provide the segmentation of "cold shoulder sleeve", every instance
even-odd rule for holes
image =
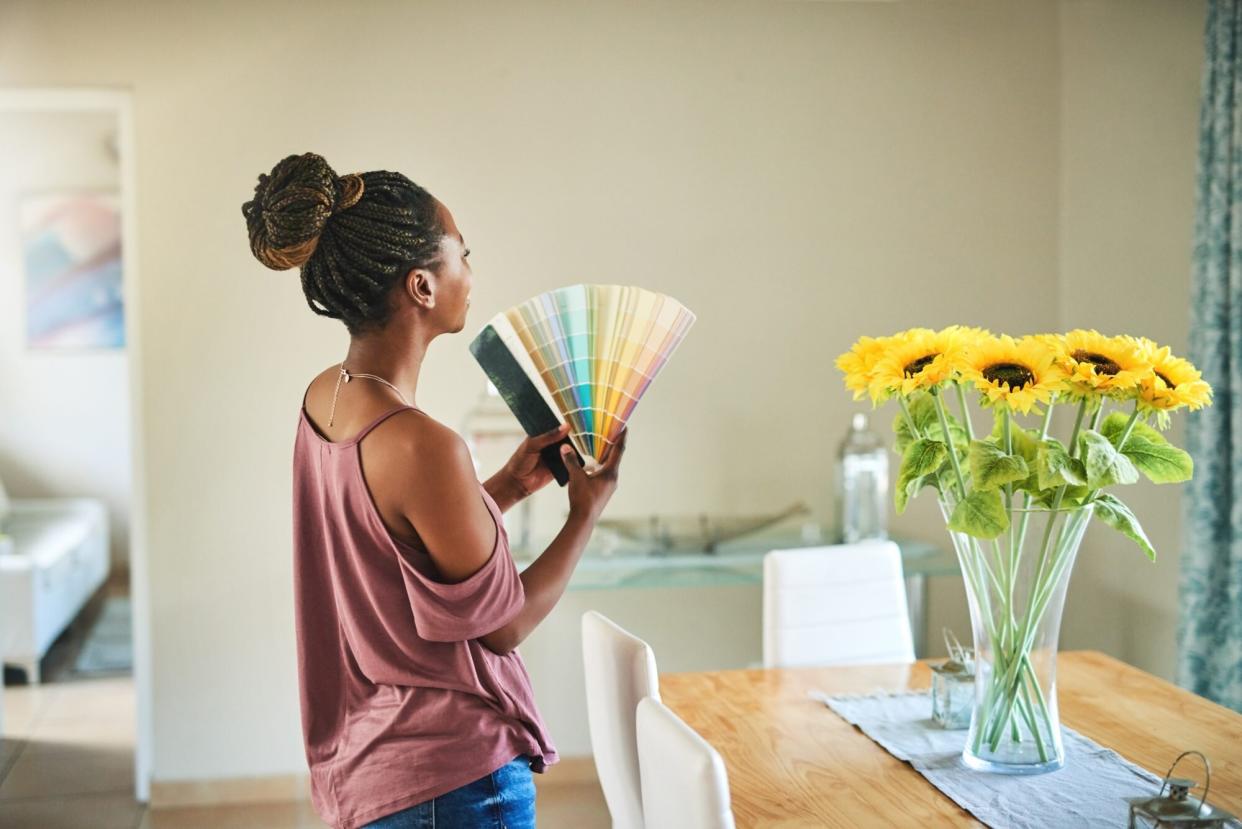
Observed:
[[[524,605],[524,589],[511,554],[499,509],[483,489],[483,497],[496,527],[496,539],[491,555],[481,568],[463,581],[448,584],[436,579],[434,565],[428,552],[403,548],[398,554],[403,579],[418,636],[428,641],[450,642],[476,639],[496,630],[513,620]]]

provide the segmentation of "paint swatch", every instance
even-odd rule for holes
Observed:
[[[637,287],[609,285],[575,285],[541,294],[493,318],[470,348],[529,434],[537,434],[528,423],[546,423],[546,411],[570,426],[569,439],[590,471],[605,463],[640,400],[695,321],[695,315],[671,297]],[[514,382],[512,363],[520,367],[528,383]],[[497,345],[502,344],[512,360],[500,359],[496,352]],[[531,388],[538,394],[542,407],[532,401]]]

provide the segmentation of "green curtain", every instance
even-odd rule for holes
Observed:
[[[1195,476],[1187,488],[1181,573],[1181,616],[1179,630],[1179,681],[1188,689],[1242,712],[1242,342],[1242,108],[1242,63],[1238,54],[1242,36],[1242,5],[1236,0],[1211,0],[1208,8],[1202,92],[1193,273],[1190,357],[1214,389],[1214,405],[1187,417],[1187,445],[1195,463]]]

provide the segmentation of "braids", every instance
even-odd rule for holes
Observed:
[[[391,315],[390,295],[393,287],[411,268],[435,266],[443,233],[434,197],[400,173],[381,171],[338,176],[321,156],[308,153],[283,159],[266,175],[260,175],[253,199],[242,206],[253,254],[264,265],[278,271],[300,266],[302,288],[309,306],[316,314],[342,320],[352,335],[383,326]]]

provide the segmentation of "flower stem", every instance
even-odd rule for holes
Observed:
[[[1044,721],[1049,730],[1049,738],[1055,742],[1055,736],[1051,730],[1051,716],[1047,706],[1046,698],[1038,681],[1038,679],[1028,653],[1024,653],[1021,657],[1024,663],[1024,669],[1036,694],[1036,698]]]
[[[1102,418],[1104,404],[1102,400],[1101,400],[1093,415],[1090,427],[1091,431],[1096,431]]]
[[[1137,422],[1140,412],[1138,403],[1136,402],[1134,411],[1127,422],[1117,445],[1117,450],[1120,452],[1129,438]]]
[[[1080,534],[1082,525],[1089,516],[1089,510],[1082,510],[1074,517],[1073,522],[1067,522],[1065,531],[1060,535],[1054,557],[1055,561],[1048,575],[1037,579],[1032,591],[1027,617],[1015,652],[1019,658],[1010,663],[1003,679],[1001,692],[1005,703],[997,723],[1002,724],[1008,720],[1015,700],[1013,694],[1017,692],[1017,684],[1023,681],[1024,675],[1029,675],[1040,696],[1045,720],[1051,729],[1051,721],[1029,658],[1029,652],[1034,642],[1036,631],[1063,575],[1072,562],[1075,536]],[[992,737],[991,746],[994,751],[1002,735],[995,732]],[[1020,669],[1016,676],[1011,673],[1014,664]],[[1050,523],[1055,517],[1050,515]]]
[[[962,419],[969,439],[974,441],[974,435],[973,424],[971,420],[965,391],[961,383],[955,381],[954,383],[961,410]]]
[[[1036,617],[1041,616],[1052,596],[1063,572],[1070,562],[1066,541],[1079,533],[1080,523],[1087,520],[1085,512],[1079,512],[1075,519],[1076,523],[1072,525],[1068,522],[1063,530],[1062,537],[1058,544],[1058,548],[1061,552],[1054,564],[1051,572],[1044,584],[1036,603]]]
[[[1087,401],[1084,399],[1079,406],[1074,426],[1071,433],[1069,450],[1071,457],[1077,457],[1078,449],[1077,440],[1086,411]]]
[[[1003,696],[1001,712],[990,742],[991,749],[995,751],[1002,735],[1001,730],[1011,715],[1021,677],[1017,669],[1021,664],[1021,658],[1030,647],[1029,643],[1043,611],[1042,606],[1037,616],[1035,612],[1040,597],[1045,591],[1044,581],[1049,560],[1049,547],[1059,515],[1059,510],[1067,486],[1061,486],[1058,490],[1048,517],[1040,547],[1039,559],[1020,632],[1016,635],[1017,649],[1015,653],[1019,658],[1008,664],[1002,679]],[[1087,401],[1080,404],[1071,440],[1076,453],[1077,437],[1086,412]],[[1051,572],[1056,572],[1059,561],[1055,561]],[[1041,604],[1046,605],[1046,598]]]
[[[1002,431],[1006,454],[1012,454],[1013,449],[1011,420],[1013,416],[1007,406],[1002,409]]]
[[[1045,411],[1041,428],[1040,439],[1041,441],[1046,440],[1050,427],[1053,408],[1055,405],[1055,400],[1050,400]]]
[[[945,408],[938,389],[932,389],[931,392],[942,431],[958,486],[960,498],[964,500],[966,496],[966,489],[956,450],[953,444],[952,435],[950,431]]]
[[[1020,526],[1016,543],[1017,556],[1013,566],[1016,572],[1027,534],[1030,517],[1031,492],[1025,492],[1023,496],[1023,503],[1021,509],[1011,510],[1011,520],[1013,511],[1021,512]],[[1049,401],[1043,417],[1039,439],[1041,443],[1047,438],[1051,423],[1053,409],[1055,405],[1055,397]]]
[[[1005,562],[1004,574],[1006,579],[1004,602],[1005,616],[1007,620],[1006,631],[1012,635],[1016,620],[1013,613],[1013,600],[1019,557],[1019,551],[1017,547],[1017,533],[1013,520],[1013,483],[1005,485],[1005,508],[1009,523],[1009,550],[1007,558],[1003,558],[998,544],[995,548],[999,568],[1001,561]],[[1005,454],[1013,455],[1012,414],[1006,406],[1002,411],[1002,429],[1005,446]]]
[[[994,650],[1000,648],[1000,642],[995,628],[991,606],[990,594],[985,583],[982,578],[983,573],[977,570],[969,561],[960,562],[965,565],[965,570],[974,587],[976,596],[983,605],[980,609],[985,621],[985,628]],[[979,562],[985,571],[987,570],[986,561],[977,546],[971,540],[970,544],[974,560]],[[989,579],[994,583],[994,579],[988,571]]]
[[[1067,487],[1063,485],[1057,490],[1045,529],[1044,537],[1041,542],[1040,557],[1034,584],[1036,588],[1041,584],[1047,559],[1048,547],[1055,524],[1059,515],[1059,511]],[[1076,457],[1078,448],[1077,439],[1086,413],[1087,401],[1084,399],[1079,406],[1070,440],[1070,457]],[[1027,624],[1029,624],[1030,614],[1032,607],[1028,602],[1027,613]],[[1032,603],[1036,595],[1033,588],[1031,598]]]
[[[897,398],[906,423],[912,435],[916,440],[922,437],[913,419],[907,403],[904,397],[898,396]]]
[[[1048,755],[1039,725],[1035,722],[1034,708],[1028,686],[1027,677],[1024,671],[1022,677],[1023,681],[1019,685],[1022,698],[1020,707],[1029,729],[1034,738],[1042,762],[1048,762]],[[1038,685],[1032,676],[1030,684]]]
[[[996,618],[996,632],[1003,644],[1003,649],[994,652],[987,685],[973,728],[972,743],[977,754],[984,745],[991,752],[999,752],[1002,742],[1030,740],[1042,762],[1047,762],[1056,750],[1058,742],[1054,721],[1032,660],[1030,651],[1042,627],[1048,608],[1072,562],[1075,543],[1091,510],[1075,506],[1061,527],[1060,515],[1068,487],[1062,485],[1056,492],[1040,542],[1028,599],[1019,622],[1009,619],[1007,613]],[[1030,497],[1027,493],[1021,528],[1011,531],[1007,588],[1015,586],[1025,539]],[[1070,443],[1072,455],[1079,456],[1078,438],[1085,425],[1099,426],[1100,410],[1088,411],[1089,401],[1082,401],[1079,406]],[[1014,438],[1011,421],[1003,420],[1001,432],[1006,452],[1012,455]],[[1045,412],[1040,440],[1046,439],[1051,422],[1050,412]],[[1016,597],[1009,597],[1010,601],[996,610],[1009,610]],[[1012,519],[1016,506],[1009,501],[1008,508]]]

